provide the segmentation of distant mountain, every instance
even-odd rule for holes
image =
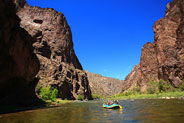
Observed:
[[[99,74],[96,74],[86,71],[89,81],[89,83],[92,93],[103,96],[109,96],[117,94],[121,92],[122,90],[122,89],[124,82],[123,80],[119,80],[114,78],[106,77],[103,76]]]
[[[168,4],[166,8],[165,17],[155,22],[153,29],[155,34],[153,43],[148,43],[143,46],[142,50],[140,63],[134,67],[132,71],[125,79],[125,84],[124,88],[125,90],[133,88],[135,86],[140,86],[142,91],[146,90],[148,84],[150,80],[158,80],[162,79],[168,81],[172,86],[177,87],[181,84],[182,84],[182,79],[184,79],[184,0],[173,0],[172,2]]]

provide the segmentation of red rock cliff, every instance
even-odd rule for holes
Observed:
[[[35,77],[39,70],[39,62],[36,56],[33,52],[33,48],[32,45],[33,39],[25,30],[21,28],[19,24],[20,20],[16,14],[15,11],[16,13],[15,7],[12,1],[13,0],[0,0],[0,105],[4,104],[9,105],[9,104],[32,105],[38,100],[35,93],[35,87],[38,81]]]
[[[88,81],[87,75],[83,69],[78,59],[75,54],[73,47],[72,35],[71,30],[68,24],[64,15],[60,12],[58,12],[53,9],[49,8],[45,8],[33,7],[28,5],[22,0],[16,0],[17,3],[20,4],[17,14],[21,19],[21,27],[28,31],[30,35],[35,39],[33,44],[34,48],[34,51],[37,55],[39,59],[41,66],[40,70],[38,74],[41,83],[55,87],[59,90],[59,96],[63,99],[76,99],[78,94],[82,95],[86,99],[91,99],[91,93]]]
[[[127,89],[132,88],[137,85],[141,86],[143,92],[146,88],[147,83],[151,80],[151,79],[156,80],[162,79],[170,82],[173,86],[178,87],[178,85],[182,83],[182,79],[184,79],[184,1],[182,0],[175,0],[168,4],[166,8],[165,17],[155,22],[153,29],[155,34],[154,41],[153,43],[148,43],[143,46],[142,51],[140,63],[134,67],[131,73],[126,77],[125,82],[126,80],[125,89]]]

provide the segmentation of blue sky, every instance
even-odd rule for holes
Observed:
[[[101,74],[101,75],[120,79],[124,79],[131,71],[134,65],[138,64],[140,60],[141,49],[144,44],[148,42],[153,42],[154,38],[154,35],[152,27],[155,21],[159,19],[164,17],[165,9],[167,4],[173,0],[27,0],[28,4],[34,6],[53,8],[58,11],[63,13],[66,17],[68,24],[70,25],[73,37],[74,47],[75,52],[78,58],[84,69],[91,72]]]

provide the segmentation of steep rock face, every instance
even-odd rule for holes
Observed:
[[[59,91],[59,97],[63,99],[76,99],[78,94],[82,95],[86,99],[91,99],[91,92],[89,87],[87,75],[83,69],[73,49],[72,34],[69,26],[64,15],[52,9],[48,8],[31,7],[25,3],[22,8],[20,5],[17,14],[21,19],[21,27],[28,31],[30,35],[35,39],[33,44],[34,48],[34,51],[37,55],[40,61],[41,67],[38,75],[40,79],[40,82],[46,85],[51,85],[52,87],[56,87]],[[16,1],[19,3],[18,1],[23,1],[21,0]]]
[[[35,87],[38,81],[35,77],[39,70],[39,62],[36,56],[33,52],[32,44],[33,40],[31,36],[25,30],[21,28],[19,24],[20,20],[16,14],[15,12],[16,12],[14,4],[11,0],[0,0],[0,104],[8,104],[6,105],[13,104],[28,105],[33,104],[38,100],[35,93]]]
[[[123,90],[122,89],[124,82],[123,80],[120,80],[108,77],[105,77],[98,74],[96,74],[86,71],[87,75],[88,75],[89,83],[92,93],[103,96],[111,96],[119,93]]]
[[[174,87],[178,87],[178,85],[182,83],[182,79],[184,79],[184,1],[182,0],[175,0],[168,4],[166,8],[165,17],[155,22],[153,29],[155,34],[154,41],[153,43],[146,43],[142,49],[141,59],[139,65],[135,66],[130,74],[126,77],[125,81],[126,81],[125,89],[133,88],[135,84],[136,85],[138,85],[142,88],[143,92],[146,88],[147,83],[151,80],[156,80],[163,79],[170,82]]]

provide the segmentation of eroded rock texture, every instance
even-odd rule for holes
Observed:
[[[182,82],[182,79],[184,79],[184,1],[182,0],[175,0],[168,4],[166,8],[165,17],[155,22],[153,29],[155,34],[154,41],[153,43],[148,43],[143,46],[142,51],[140,63],[134,67],[131,73],[125,78],[126,84],[125,89],[133,88],[135,86],[139,86],[142,88],[143,92],[146,88],[147,83],[152,79],[153,80],[157,80],[162,79],[170,82],[174,87],[178,87]]]
[[[33,52],[32,44],[33,40],[31,36],[22,28],[21,28],[19,24],[20,20],[16,14],[15,6],[12,0],[0,0],[0,105],[5,104],[7,105],[12,104],[17,105],[15,104],[26,105],[31,105],[35,104],[38,100],[35,93],[35,87],[38,81],[35,77],[39,70],[39,62],[36,56]]]
[[[19,6],[17,14],[21,19],[21,27],[28,31],[30,35],[34,38],[33,47],[34,45],[34,51],[37,55],[39,59],[41,66],[38,75],[40,79],[40,82],[46,85],[51,85],[52,87],[56,87],[59,91],[59,97],[63,99],[76,99],[78,94],[82,95],[86,99],[91,99],[91,93],[89,85],[87,76],[74,52],[73,45],[71,30],[66,20],[65,16],[61,13],[49,8],[32,7],[26,4]],[[17,0],[18,4],[21,0]]]
[[[120,80],[113,78],[101,76],[100,74],[96,74],[86,71],[87,75],[88,75],[89,83],[92,93],[103,96],[107,96],[106,97],[114,95],[120,93],[122,90],[124,82],[123,80]]]

